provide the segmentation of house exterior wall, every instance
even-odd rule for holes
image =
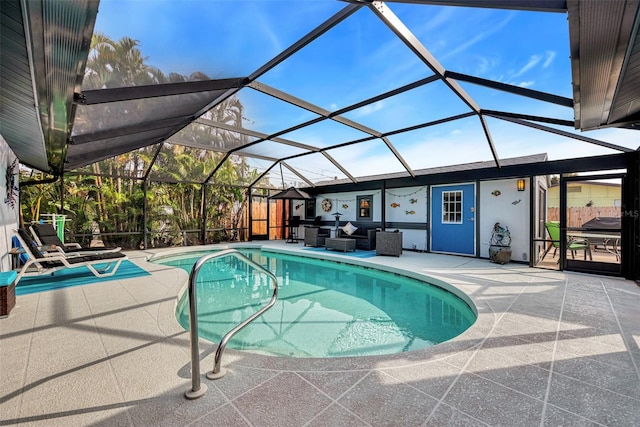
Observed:
[[[409,187],[386,190],[384,211],[388,228],[397,229],[403,232],[403,247],[409,249],[426,250],[427,234],[426,230],[428,193],[427,185],[418,187]],[[382,190],[367,190],[369,191],[357,192],[331,193],[321,194],[316,197],[316,214],[321,216],[323,221],[330,221],[332,226],[336,218],[331,214],[337,211],[343,214],[340,218],[340,226],[349,222],[356,223],[360,226],[366,226],[367,222],[371,222],[373,226],[380,227],[382,219]],[[357,196],[372,196],[373,201],[372,212],[372,218],[368,221],[357,218]],[[327,212],[322,209],[322,202],[325,198],[332,202],[332,208]],[[403,228],[402,224],[414,224],[421,229]],[[303,215],[302,206],[299,211],[294,209],[295,215]]]
[[[19,194],[17,190],[19,176],[17,174],[19,169],[16,162],[13,172],[8,171],[8,167],[12,165],[16,157],[2,136],[0,134],[0,271],[6,272],[11,270],[11,257],[8,252],[11,248],[11,242],[14,234],[14,230],[18,228],[19,220]],[[14,175],[14,188],[9,188],[10,182],[12,172],[16,175]]]
[[[381,197],[381,190],[374,190],[372,191],[333,193],[321,194],[316,197],[316,215],[322,216],[322,221],[329,221],[334,222],[335,218],[331,213],[338,212],[343,214],[340,218],[340,224],[343,225],[349,222],[354,222],[358,221],[357,216],[357,197],[369,195],[373,197],[373,205],[371,222],[377,222],[381,221],[381,213],[380,209]],[[331,209],[328,211],[323,210],[322,203],[326,199],[331,200]]]
[[[530,258],[529,249],[530,238],[529,234],[530,214],[530,188],[528,180],[524,191],[517,191],[516,185],[517,179],[504,179],[506,180],[484,181],[479,184],[479,203],[477,209],[477,217],[480,239],[480,257],[488,258],[491,235],[495,223],[499,222],[502,227],[508,227],[511,237],[512,260],[528,262]]]
[[[386,220],[388,224],[399,224],[388,229],[397,229],[402,232],[403,248],[423,251],[427,249],[428,235],[426,228],[428,221],[428,202],[429,194],[427,186],[414,187],[396,188],[386,191],[386,204],[385,208]],[[401,224],[409,223],[423,226],[426,229],[403,228]]]
[[[530,187],[528,179],[525,191],[517,191],[515,179],[483,181],[476,188],[479,203],[476,208],[476,219],[480,240],[479,257],[489,258],[489,247],[493,225],[498,222],[510,229],[512,241],[512,260],[517,261],[528,262],[531,256],[529,247],[530,237]],[[403,234],[403,248],[423,251],[427,249],[428,235],[429,186],[386,189],[384,210],[387,229],[400,230]],[[382,221],[381,190],[376,191],[333,193],[320,194],[316,196],[316,214],[322,216],[322,220],[333,223],[336,219],[330,214],[337,211],[343,214],[340,219],[340,226],[350,222],[364,223],[357,220],[356,202],[358,196],[367,195],[373,196],[373,215],[372,222],[379,227]],[[328,213],[322,210],[322,202],[325,198],[331,200],[332,206]],[[304,216],[304,206],[300,206],[299,210],[294,210],[294,215]]]
[[[621,188],[619,185],[592,183],[578,182],[568,184],[567,201],[567,207],[583,207],[589,205],[595,207],[606,207],[615,205],[616,200],[620,207],[621,195]],[[548,208],[559,208],[559,184],[549,188],[548,197]]]

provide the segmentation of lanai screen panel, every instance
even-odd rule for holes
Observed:
[[[153,181],[168,182],[180,182],[201,183],[205,180],[222,158],[223,154],[208,150],[167,143],[164,143],[153,164],[148,178]]]
[[[242,133],[227,129],[196,122],[192,122],[174,135],[167,141],[173,144],[182,145],[217,152],[227,152],[251,143],[257,140],[257,138],[246,135]]]
[[[280,188],[283,180],[275,163],[281,159],[299,172],[285,179],[286,183],[308,180],[313,183],[379,173],[406,173],[406,169],[380,138],[382,133],[412,169],[493,160],[492,143],[498,159],[548,151],[551,159],[586,153],[611,153],[617,150],[573,140],[568,150],[563,137],[485,116],[486,130],[476,113],[493,110],[573,121],[573,109],[464,81],[466,75],[521,88],[547,92],[569,100],[572,94],[566,14],[398,3],[362,4],[357,11],[266,72],[261,68],[339,11],[355,9],[354,4],[340,1],[316,2],[285,1],[187,2],[178,7],[173,1],[140,2],[104,0],[95,30],[108,36],[114,49],[127,49],[124,37],[130,37],[145,59],[143,68],[127,70],[136,78],[116,74],[102,84],[91,78],[95,88],[250,76],[249,86],[238,90],[202,92],[78,107],[74,137],[84,142],[69,148],[71,166],[156,143],[184,126],[181,120],[189,120],[218,99],[236,102],[226,111],[224,104],[214,113],[206,114],[172,136],[160,154],[163,169],[170,166],[168,153],[185,152],[197,159],[222,159],[222,153],[234,153],[225,163],[241,166],[237,184],[250,185],[263,173],[262,183]],[[230,173],[224,165],[210,163],[188,172],[152,170],[152,178],[206,180],[214,171],[213,180]],[[473,106],[466,105],[442,79],[460,87]],[[422,80],[425,84],[391,96],[381,95]],[[325,117],[346,108],[340,118],[353,121],[353,127]],[[640,141],[622,135],[621,145],[638,148]],[[391,15],[398,17],[397,35],[384,20]],[[378,17],[371,8],[381,6],[390,13]],[[129,135],[110,135],[121,130]],[[140,16],[153,17],[141,23]],[[440,124],[419,128],[434,121]]]
[[[377,138],[373,140],[329,150],[326,152],[339,163],[347,168],[350,174],[356,177],[363,177],[373,175],[406,171],[406,169],[399,160],[382,140]]]
[[[214,101],[225,92],[223,90],[144,98],[90,105],[79,105],[74,125],[72,137],[95,132],[130,126],[142,123],[157,122],[178,117],[187,117],[199,111]]]
[[[265,176],[264,181],[268,181],[270,186],[272,186],[278,189],[286,189],[292,187],[300,188],[301,187],[306,187],[309,185],[304,181],[302,180],[296,175],[286,168],[277,166],[269,171]]]
[[[622,151],[611,147],[598,145],[599,142],[608,145],[614,145],[625,149],[625,144],[620,143],[624,141],[620,137],[626,135],[620,130],[603,131],[599,136],[604,136],[608,133],[614,133],[618,138],[612,143],[591,132],[587,134],[575,132],[570,133],[593,141],[593,143],[550,132],[544,131],[497,119],[487,118],[487,121],[490,125],[495,146],[502,157],[524,156],[537,153],[547,153],[550,160],[559,160],[620,153]],[[567,132],[566,127],[543,124],[551,130]],[[625,134],[631,139],[637,140],[639,132],[629,131]]]
[[[555,103],[497,90],[482,86],[460,81],[460,85],[478,104],[482,110],[488,110],[528,116],[534,116],[558,120],[568,121],[569,125],[563,128],[567,131],[575,131],[573,124],[574,114],[573,108]],[[567,102],[572,102],[571,98],[561,97]]]
[[[566,13],[560,13],[508,10],[497,8],[476,8],[394,3],[386,4],[446,70],[556,94],[572,97],[568,25]]]
[[[159,146],[157,145],[143,147],[128,153],[124,156],[113,156],[76,168],[70,169],[70,172],[91,175],[99,174],[118,177],[142,179],[150,166],[155,153]]]
[[[419,169],[460,164],[478,161],[493,160],[490,148],[477,115],[469,117],[388,136],[389,140],[403,156],[407,162],[414,170]]]
[[[306,178],[314,184],[321,182],[346,179],[347,177],[342,171],[325,156],[321,153],[314,153],[307,155],[298,157],[287,160],[286,163],[294,168]],[[347,167],[350,165],[344,165]]]
[[[370,138],[371,135],[330,119],[326,119],[321,121],[299,129],[287,133],[282,136],[283,138],[299,142],[311,146],[319,148],[325,148],[365,138]]]
[[[329,111],[336,111],[433,74],[366,6],[356,12],[263,76],[258,80]]]
[[[268,159],[253,158],[246,156],[241,156],[234,154],[230,154],[223,162],[218,165],[209,182],[215,184],[225,184],[243,186],[248,186],[257,182],[257,187],[276,188],[280,188],[280,185],[274,184],[270,184],[267,179],[263,179],[258,182],[256,181],[271,168],[275,166],[275,161]]]
[[[68,150],[67,161],[68,167],[72,169],[96,161],[160,142],[172,133],[188,123],[188,118],[212,103],[221,95],[223,91],[209,91],[204,92],[111,102],[91,105],[79,105],[73,129],[72,142]]]
[[[228,1],[193,0],[186,2],[171,0],[135,1],[128,0],[101,0],[94,32],[106,34],[118,46],[125,36],[136,42],[152,71],[157,70],[168,78],[173,74],[189,77],[202,74],[212,79],[246,76],[259,68],[344,6],[341,2],[327,2],[287,0],[279,0],[276,8],[271,1],[236,0]],[[131,85],[117,82],[119,86]],[[138,84],[152,84],[151,81]]]
[[[462,114],[470,113],[472,110],[441,81],[437,80],[430,83],[345,113],[344,116],[365,125],[382,133],[386,133]]]
[[[70,145],[68,148],[66,170],[72,170],[95,162],[113,157],[117,155],[130,153],[158,142],[166,133],[167,129],[156,129],[154,130],[99,140],[88,143]]]
[[[277,159],[285,158],[310,152],[311,150],[272,141],[264,141],[244,148],[238,151],[237,154],[242,155],[253,155],[269,157]]]
[[[242,127],[254,131],[262,133],[267,135],[271,135],[310,121],[319,118],[319,115],[310,111],[287,102],[254,89],[250,87],[246,87],[238,92],[237,97],[240,101],[243,107],[242,116]]]

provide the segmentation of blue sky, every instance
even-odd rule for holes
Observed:
[[[148,62],[164,71],[186,74],[199,70],[213,78],[238,77],[250,74],[347,4],[336,0],[181,1],[171,0],[102,0],[95,30],[116,39],[126,36],[139,40],[141,50]],[[389,7],[445,69],[572,98],[567,18],[565,14],[388,3]],[[433,74],[372,12],[365,7],[257,80],[331,111],[336,110]],[[492,159],[477,117],[389,138],[414,169]],[[347,117],[382,132],[429,121],[468,110],[456,96],[445,90],[441,81],[348,113]],[[613,153],[595,146],[492,119],[491,132],[500,158],[544,152],[552,159]],[[313,114],[296,108],[286,107],[250,89],[245,89],[238,94],[245,107],[246,127],[268,133],[308,120]],[[463,83],[462,88],[484,109],[501,110],[573,120],[573,110]],[[382,142],[330,151],[331,155],[345,164],[354,165],[353,175],[401,171],[401,167]],[[359,132],[332,122],[282,136],[294,141],[325,146],[354,139]],[[640,145],[638,133],[604,129],[588,136],[635,148]],[[344,176],[330,164],[318,167],[322,160],[294,160],[298,168],[314,171],[319,176]],[[269,162],[257,161],[264,168]]]

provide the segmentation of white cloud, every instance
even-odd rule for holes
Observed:
[[[545,68],[549,67],[554,60],[556,56],[556,52],[554,51],[547,51],[546,54],[546,59],[542,67]]]
[[[493,34],[501,30],[515,15],[514,13],[509,13],[501,21],[494,25],[491,25],[489,31],[480,32],[474,37],[457,47],[457,48],[450,51],[446,54],[442,56],[441,61],[446,61],[447,58],[455,57],[458,54],[465,51],[470,47],[483,40]]]
[[[424,26],[419,30],[422,32],[429,33],[434,31],[440,27],[445,27],[450,21],[451,17],[454,13],[453,8],[442,8],[439,12],[426,22]]]
[[[380,100],[372,104],[367,105],[355,111],[354,112],[354,116],[359,117],[363,117],[373,113],[384,108],[384,101]]]
[[[532,55],[529,59],[529,61],[519,70],[513,75],[512,74],[512,78],[516,78],[519,77],[529,71],[533,68],[541,61],[542,57],[539,55]]]
[[[534,85],[535,83],[535,81],[531,80],[527,81],[524,81],[518,84],[519,88],[520,87],[526,88]]]
[[[445,55],[442,56],[442,61],[446,61],[449,58],[455,57],[455,56],[471,47],[485,38],[491,33],[486,31],[485,33],[481,33],[472,38],[468,41],[466,43],[462,44],[455,49],[451,50]]]
[[[476,71],[478,75],[482,75],[488,72],[491,68],[493,64],[489,59],[485,57],[477,56],[478,60],[478,63],[476,67]]]

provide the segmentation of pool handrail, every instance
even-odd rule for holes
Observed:
[[[185,396],[189,399],[195,399],[200,397],[205,394],[208,387],[200,382],[199,338],[198,334],[197,313],[196,283],[198,274],[202,266],[208,261],[214,258],[219,258],[225,256],[233,256],[260,271],[268,275],[272,280],[274,289],[273,294],[269,303],[239,324],[233,328],[223,336],[219,343],[215,354],[213,370],[205,375],[210,379],[216,379],[222,377],[226,372],[221,367],[221,362],[222,354],[228,341],[239,331],[275,304],[277,297],[278,288],[276,276],[261,265],[248,258],[235,249],[228,249],[205,255],[199,258],[194,265],[190,274],[188,290],[189,304],[190,333],[191,351],[191,369],[192,385],[191,389],[185,392]]]

